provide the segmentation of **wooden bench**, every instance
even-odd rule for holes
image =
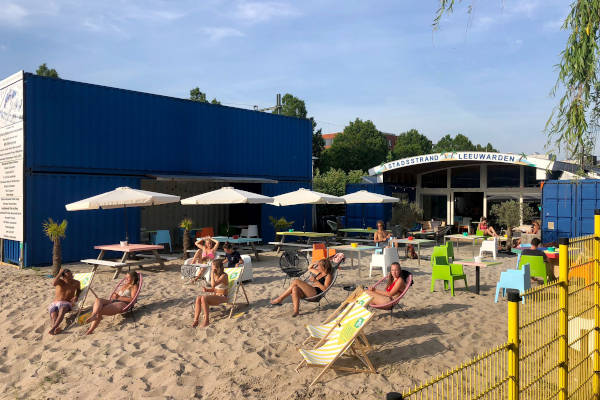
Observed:
[[[156,256],[152,254],[136,253],[135,253],[134,257],[142,258],[147,259],[156,259]],[[160,258],[166,261],[170,261],[175,260],[181,258],[176,256],[162,255],[161,253]]]
[[[121,270],[125,266],[129,266],[133,263],[128,263],[116,262],[107,260],[91,259],[84,259],[79,262],[94,265],[93,272],[100,266],[106,266],[111,267],[116,269],[113,279],[116,279]]]

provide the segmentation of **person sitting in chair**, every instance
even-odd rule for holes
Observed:
[[[487,223],[487,218],[483,216],[478,226],[478,230],[479,230],[483,231],[484,235],[487,235],[497,237],[498,235],[493,227]]]
[[[55,288],[55,293],[54,300],[47,309],[50,315],[52,326],[48,333],[51,335],[59,334],[61,330],[59,326],[67,312],[71,311],[73,305],[77,300],[81,291],[80,288],[80,281],[73,279],[73,273],[68,269],[61,269],[60,270],[53,280],[52,283]]]
[[[126,274],[124,284],[119,287],[119,290],[112,293],[109,299],[96,298],[91,315],[86,322],[92,322],[86,333],[87,335],[92,334],[99,324],[102,319],[102,316],[110,316],[120,314],[132,302],[136,295],[139,287],[138,285],[139,279],[138,273],[131,271]]]
[[[212,261],[211,270],[210,287],[204,287],[205,294],[200,295],[196,297],[194,319],[192,327],[197,327],[199,323],[200,312],[204,312],[203,321],[200,327],[206,327],[209,323],[209,306],[226,303],[228,300],[229,276],[224,272],[223,261],[224,260],[218,259]]]
[[[390,240],[391,235],[390,233],[384,230],[384,222],[380,220],[378,221],[377,222],[377,230],[374,234],[374,241],[376,246],[379,247],[384,247],[387,245],[389,238]]]
[[[194,243],[198,249],[193,257],[192,264],[205,263],[210,262],[215,259],[217,249],[219,245],[219,241],[207,236],[199,239]]]
[[[225,252],[225,258],[226,268],[231,268],[238,267],[244,263],[243,259],[241,257],[240,253],[235,249],[233,247],[231,243],[226,243],[222,246]]]
[[[402,270],[400,264],[397,262],[393,262],[390,267],[390,272],[388,276],[387,283],[385,290],[377,290],[373,285],[365,291],[365,292],[373,297],[371,304],[374,305],[384,305],[391,302],[405,290],[408,278],[411,274],[407,270]]]
[[[300,299],[316,296],[322,293],[330,286],[333,279],[333,269],[330,260],[326,258],[321,260],[309,267],[308,271],[310,274],[310,283],[297,279],[292,280],[290,286],[279,296],[271,301],[271,305],[280,305],[285,298],[291,295],[293,304],[293,312],[292,317],[299,315],[299,307]]]

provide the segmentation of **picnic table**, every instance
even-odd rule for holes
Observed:
[[[457,234],[453,234],[449,235],[444,235],[444,244],[448,240],[456,242],[457,253],[459,249],[458,245],[460,241],[467,241],[472,243],[472,257],[476,256],[475,255],[475,246],[477,241],[480,240],[482,241],[487,239],[483,236]]]
[[[250,245],[255,256],[256,260],[259,260],[259,255],[258,250],[256,247],[256,243],[262,242],[262,238],[252,237],[237,237],[237,238],[222,236],[214,236],[213,239],[218,241],[222,243],[228,242],[234,244],[245,244]]]
[[[307,232],[301,231],[285,231],[281,232],[276,232],[276,235],[282,237],[277,244],[278,244],[276,251],[279,253],[281,247],[285,241],[285,236],[304,238],[306,239],[306,243],[309,244],[316,239],[325,239],[325,241],[335,236],[335,234],[331,233]]]
[[[413,240],[405,239],[392,239],[391,238],[390,243],[401,244],[416,244],[417,246],[418,264],[420,267],[420,250],[421,244],[434,243],[436,242],[434,240],[426,239],[411,239]]]
[[[475,267],[475,278],[476,280],[475,293],[479,295],[480,293],[480,267],[487,267],[495,265],[501,264],[501,261],[481,261],[477,262],[473,260],[460,260],[458,261],[453,261],[454,264],[460,264],[466,266]]]
[[[357,255],[357,264],[359,271],[359,276],[361,275],[360,262],[362,256],[362,252],[369,251],[373,251],[379,247],[375,246],[362,246],[360,245],[355,247],[351,245],[341,245],[337,246],[330,247],[337,251],[342,252],[349,252]],[[354,257],[351,258],[351,266],[355,265],[354,264]]]
[[[119,244],[113,244],[111,245],[102,245],[94,246],[94,249],[101,251],[96,259],[87,259],[80,261],[94,266],[92,272],[95,272],[99,265],[114,267],[116,270],[113,279],[116,279],[124,266],[131,267],[129,266],[147,264],[157,262],[163,267],[165,259],[163,259],[157,251],[165,248],[161,245],[137,244],[130,244],[123,246]],[[103,259],[106,252],[107,251],[123,252],[120,262],[114,262]],[[154,257],[145,258],[141,260],[133,261],[128,260],[130,255],[139,252],[146,252],[150,251]]]

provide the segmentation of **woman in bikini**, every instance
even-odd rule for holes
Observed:
[[[482,217],[481,221],[478,226],[478,230],[484,231],[484,235],[487,235],[497,237],[498,235],[495,230],[492,226],[488,225],[486,217]]]
[[[102,316],[108,316],[120,314],[136,295],[138,290],[138,282],[139,278],[137,273],[129,271],[126,275],[124,284],[119,287],[119,290],[112,293],[109,299],[96,298],[91,316],[88,318],[87,322],[92,322],[86,334],[92,334],[99,324],[102,319]]]
[[[197,296],[195,303],[195,312],[192,327],[197,327],[199,323],[200,311],[204,312],[203,321],[200,327],[206,327],[209,323],[209,306],[221,304],[227,302],[228,298],[228,290],[229,282],[227,273],[224,272],[223,261],[222,259],[212,260],[211,279],[210,287],[205,287],[204,291],[208,293]]]
[[[389,303],[401,293],[403,292],[406,286],[406,280],[410,274],[408,271],[403,271],[401,268],[399,263],[395,262],[390,265],[390,271],[385,290],[378,290],[373,286],[364,291],[373,297],[371,304],[374,305],[383,305]]]
[[[332,281],[333,275],[333,269],[329,259],[322,259],[308,268],[308,271],[311,275],[310,279],[311,284],[299,279],[295,279],[291,282],[290,287],[279,296],[271,301],[271,305],[280,305],[285,298],[291,295],[293,304],[294,311],[292,315],[294,317],[299,314],[299,304],[301,298],[312,297],[320,294],[328,288]]]
[[[198,240],[195,244],[198,248],[195,254],[191,264],[199,264],[210,263],[215,259],[217,250],[220,242],[216,240],[211,237],[205,237]],[[205,274],[208,267],[203,268],[198,268],[194,281],[201,279],[203,279]]]

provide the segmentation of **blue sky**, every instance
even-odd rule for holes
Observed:
[[[565,0],[465,0],[456,7],[455,13],[444,18],[438,31],[432,32],[432,23],[438,4],[437,0],[369,1],[224,1],[216,0],[194,1],[122,0],[106,1],[0,0],[0,78],[22,69],[32,72],[43,62],[57,69],[62,78],[186,98],[193,86],[229,105],[243,107],[274,105],[275,93],[291,93],[305,100],[310,115],[315,117],[324,133],[339,131],[354,118],[371,119],[381,131],[399,133],[414,127],[435,141],[446,134],[464,133],[477,143],[491,142],[498,150],[510,152],[545,152],[546,138],[542,130],[557,100],[549,95],[556,79],[556,68],[567,34],[559,29],[570,7]],[[470,15],[466,11],[469,4],[474,8]]]

